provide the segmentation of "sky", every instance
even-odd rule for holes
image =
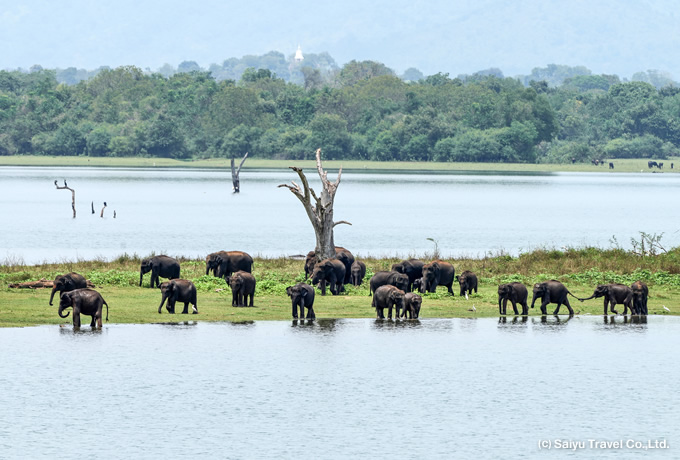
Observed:
[[[156,70],[166,63],[175,67],[183,61],[195,61],[204,68],[229,58],[278,51],[290,56],[299,44],[304,52],[315,53],[328,52],[340,66],[352,60],[375,60],[400,73],[413,66],[427,75],[443,72],[454,76],[494,67],[501,69],[506,76],[527,75],[534,68],[553,64],[585,66],[595,73],[615,74],[627,79],[637,71],[656,70],[669,72],[675,80],[680,79],[680,16],[676,3],[669,0],[438,0],[422,1],[348,0],[332,2],[252,0],[235,2],[230,0],[119,0],[113,1],[73,0],[0,0],[0,69],[29,68],[34,65],[50,68],[76,67],[91,70],[104,66],[134,65],[144,69]]]

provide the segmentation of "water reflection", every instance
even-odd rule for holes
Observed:
[[[393,320],[377,319],[371,323],[371,329],[378,330],[387,330],[391,331],[396,330],[417,329],[421,327],[421,323],[419,319],[403,320]]]
[[[538,329],[545,331],[556,332],[563,331],[568,322],[574,318],[573,314],[565,318],[558,315],[552,315],[552,318],[547,315],[541,315],[539,322],[534,318],[532,318],[532,325],[539,325]]]
[[[648,318],[646,315],[603,315],[603,320],[601,325],[597,329],[609,331],[626,332],[643,332],[647,330]]]
[[[106,328],[100,328],[80,327],[82,328],[73,327],[70,325],[60,325],[59,330],[60,335],[65,336],[98,336],[102,335]]]
[[[252,327],[255,325],[255,321],[251,320],[246,320],[244,321],[236,321],[228,322],[227,324],[231,325],[229,326],[241,327],[245,326],[246,327]]]
[[[187,327],[191,327],[199,325],[197,321],[185,321],[183,322],[168,322],[152,323],[160,326],[167,327],[174,329],[186,329]]]
[[[524,332],[529,328],[527,328],[529,316],[525,316],[515,315],[510,322],[507,316],[500,316],[498,322],[498,328],[505,331],[512,332]]]
[[[292,320],[291,329],[295,332],[313,332],[322,335],[328,335],[335,334],[338,330],[342,329],[342,325],[346,320],[335,318],[326,318],[322,319],[306,319],[302,320],[296,319]]]

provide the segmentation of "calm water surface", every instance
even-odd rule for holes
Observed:
[[[246,170],[241,173],[242,194],[232,194],[229,170],[160,169],[0,167],[0,213],[4,226],[0,242],[0,260],[21,260],[30,263],[103,257],[109,259],[124,253],[146,255],[151,252],[200,257],[217,250],[244,250],[253,255],[273,256],[304,254],[315,245],[313,230],[300,203],[288,190],[276,186],[297,179],[291,171]],[[670,246],[680,244],[676,199],[680,194],[680,176],[668,174],[565,173],[546,175],[356,173],[345,172],[336,198],[335,219],[351,221],[352,226],[341,225],[335,228],[336,243],[360,255],[421,255],[432,250],[434,245],[425,238],[435,238],[443,256],[478,256],[501,250],[513,253],[538,247],[591,246],[609,247],[612,234],[626,247],[638,231],[665,233],[663,242]],[[54,188],[54,179],[65,180],[76,190],[78,218],[72,219],[70,192]],[[321,188],[314,169],[307,172],[313,187]],[[104,219],[98,218],[104,201],[108,204]],[[92,216],[90,202],[95,201],[96,214]]]
[[[569,457],[590,458],[677,458],[680,445],[679,393],[676,384],[680,376],[675,357],[680,317],[650,317],[642,324],[619,317],[556,317],[500,320],[494,319],[427,319],[419,321],[323,320],[314,323],[264,322],[242,324],[108,325],[98,332],[53,326],[0,330],[0,408],[0,458],[72,458],[85,455],[89,458],[557,458]],[[666,451],[584,450],[573,453],[538,451],[538,440],[667,440],[671,447]]]

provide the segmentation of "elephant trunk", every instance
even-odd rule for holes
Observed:
[[[534,308],[535,301],[537,297],[535,293],[533,296],[531,307],[532,308]]]
[[[498,298],[498,302],[499,312],[501,309],[502,298],[499,294]]]
[[[140,288],[142,286],[142,282],[144,273],[141,269],[140,271],[140,279],[139,284]]]
[[[210,269],[210,265],[208,264],[206,264],[206,276],[209,275]]]
[[[160,314],[162,310],[162,308],[166,300],[167,295],[166,297],[165,293],[162,297],[162,300],[160,306],[159,304],[158,313]]]
[[[66,312],[65,316],[63,313],[63,311],[69,306],[65,307],[60,306],[58,312],[59,316],[62,318],[67,318],[70,314],[70,312]]]
[[[576,298],[581,301],[590,300],[590,299],[598,297],[594,294],[589,297],[585,298]]]
[[[49,301],[49,305],[52,306],[53,304],[53,297],[55,293],[57,290],[57,286],[55,285],[52,290],[51,293],[50,299]]]

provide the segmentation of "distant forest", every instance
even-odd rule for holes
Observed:
[[[400,76],[379,61],[352,61],[339,68],[327,53],[306,55],[301,62],[273,51],[262,56],[247,56],[203,69],[194,62],[183,62],[176,69],[167,64],[155,72],[130,66],[90,72],[73,68],[0,71],[0,155],[60,155],[169,157],[180,159],[243,156],[280,159],[308,159],[321,147],[325,159],[359,159],[387,161],[583,162],[598,158],[663,158],[680,153],[680,88],[669,76],[652,70],[635,74],[632,81],[621,81],[617,75],[593,75],[587,68],[556,65],[533,69],[531,75],[508,78],[497,68],[455,77],[440,73],[426,76],[413,67]]]

